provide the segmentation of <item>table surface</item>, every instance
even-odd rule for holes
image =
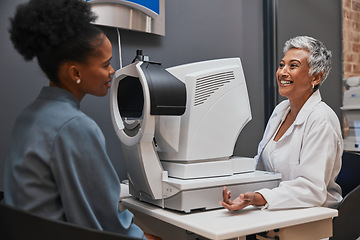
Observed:
[[[164,209],[158,207],[132,198],[126,198],[121,200],[121,204],[127,208],[136,210],[153,217],[210,239],[225,239],[243,236],[275,229],[283,228],[316,221],[335,217],[339,214],[337,210],[323,207],[304,208],[298,209],[276,210],[263,210],[250,206],[240,211],[230,212],[224,208],[220,209],[187,213]]]

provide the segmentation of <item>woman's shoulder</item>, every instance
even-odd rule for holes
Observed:
[[[91,130],[95,130],[99,129],[98,125],[97,124],[94,120],[84,113],[80,111],[78,113],[69,118],[63,123],[62,127],[72,128],[74,132],[75,131],[77,132],[87,129],[85,130],[93,129]]]
[[[41,121],[50,128],[51,128],[59,134],[62,132],[68,132],[79,133],[83,131],[87,131],[90,129],[97,129],[98,127],[94,120],[87,115],[83,112],[71,102],[67,101],[63,101],[58,99],[40,99],[40,101],[30,108],[32,113],[36,115],[38,119],[42,119]]]
[[[44,109],[44,118],[46,115],[55,127],[57,126],[60,128],[65,125],[69,125],[76,124],[85,126],[94,124],[94,121],[88,116],[83,112],[77,108],[66,102],[53,101],[56,102],[53,104],[49,104],[46,108],[48,109]]]
[[[317,104],[314,107],[310,113],[308,117],[308,121],[306,122],[317,125],[321,125],[324,128],[330,128],[339,133],[337,134],[341,134],[341,129],[340,122],[338,117],[331,107],[326,104],[326,103],[321,101]]]
[[[56,134],[55,141],[64,141],[68,142],[69,141],[73,143],[74,145],[78,146],[80,145],[84,147],[90,147],[90,145],[99,143],[104,144],[105,142],[105,138],[100,128],[95,121],[86,115],[87,114],[82,113],[82,114],[75,115],[71,118],[66,121],[57,129]]]
[[[314,106],[313,110],[310,113],[309,117],[325,121],[334,120],[338,120],[338,118],[336,114],[332,108],[325,103],[325,102],[322,101],[320,102]]]

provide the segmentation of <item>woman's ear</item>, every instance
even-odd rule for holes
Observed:
[[[314,86],[318,86],[316,85],[320,84],[321,81],[323,77],[323,72],[319,72],[318,74],[314,74],[314,77],[312,83]]]
[[[74,64],[69,64],[68,69],[68,73],[71,79],[75,82],[79,80],[80,78],[80,73],[78,67]]]

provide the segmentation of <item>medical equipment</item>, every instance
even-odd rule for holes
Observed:
[[[349,77],[351,78],[344,79],[344,83],[347,90],[344,92],[343,99],[343,107],[341,107],[347,123],[348,127],[348,131],[344,139],[344,150],[349,151],[360,151],[360,77]]]
[[[126,29],[165,36],[165,0],[85,0],[91,4],[91,10],[96,14],[97,18],[94,23],[98,25],[107,26]]]
[[[115,130],[122,144],[122,150],[128,173],[130,194],[139,199],[166,208],[187,212],[197,209],[210,209],[222,207],[217,202],[222,199],[222,186],[229,186],[234,196],[242,192],[253,191],[263,188],[272,188],[278,186],[281,178],[281,174],[255,171],[254,158],[233,157],[233,152],[236,141],[242,129],[251,118],[250,104],[240,58],[233,58],[213,60],[182,65],[165,69],[158,63],[150,62],[139,50],[133,63],[117,71],[114,76],[110,95],[112,119]]]

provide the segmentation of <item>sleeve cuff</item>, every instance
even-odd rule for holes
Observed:
[[[269,205],[267,202],[264,206],[261,206],[261,210],[265,210],[268,209]]]

